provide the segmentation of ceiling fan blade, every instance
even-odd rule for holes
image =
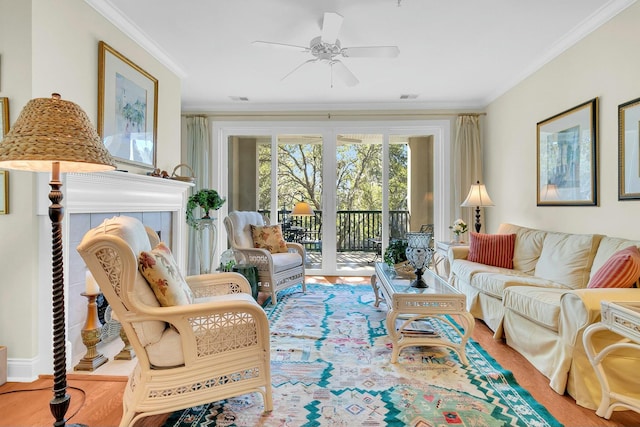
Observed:
[[[294,45],[274,42],[262,41],[256,40],[258,41],[253,41],[252,44],[257,45],[264,45],[276,48],[284,48],[298,51],[302,52],[306,52],[311,51],[309,47]]]
[[[338,37],[338,34],[343,22],[343,16],[337,13],[333,12],[325,12],[323,21],[321,37],[322,42],[329,44],[335,44]]]
[[[341,49],[341,54],[345,57],[369,57],[392,58],[399,56],[399,48],[396,46],[370,46],[368,47],[348,47]]]
[[[356,77],[340,60],[335,60],[330,63],[332,71],[348,86],[351,87],[356,85],[360,82]]]
[[[319,60],[317,59],[311,59],[302,63],[295,68],[283,77],[282,77],[281,81],[284,80],[292,74],[298,70],[305,65],[311,63],[316,62]]]

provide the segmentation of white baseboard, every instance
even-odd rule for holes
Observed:
[[[34,357],[36,358],[28,359],[10,358],[7,360],[8,364],[7,381],[12,382],[31,382],[35,381],[40,373],[41,367],[39,367],[39,357]]]

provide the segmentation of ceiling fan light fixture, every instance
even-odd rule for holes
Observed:
[[[253,44],[262,44],[276,47],[300,50],[310,53],[314,57],[300,64],[280,80],[284,80],[292,74],[307,64],[319,62],[330,66],[331,87],[333,87],[333,73],[348,86],[356,86],[359,82],[356,77],[338,58],[358,57],[363,58],[396,58],[399,54],[399,48],[395,46],[380,46],[342,47],[340,41],[337,37],[343,23],[343,16],[334,12],[326,12],[324,16],[321,34],[310,41],[308,48],[284,43],[261,41],[254,41]]]

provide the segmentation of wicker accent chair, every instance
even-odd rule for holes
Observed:
[[[270,253],[267,249],[254,248],[251,230],[251,225],[265,226],[270,224],[269,218],[255,211],[232,211],[224,220],[227,236],[232,249],[243,253],[247,263],[257,266],[259,275],[259,289],[271,295],[271,304],[277,304],[277,292],[281,290],[301,283],[303,291],[306,292],[305,275],[305,249],[300,243],[287,242],[288,253]]]
[[[99,226],[87,232],[77,249],[99,285],[101,290],[120,322],[137,356],[137,364],[130,376],[123,397],[123,416],[119,426],[131,426],[143,417],[179,410],[252,392],[260,392],[263,397],[265,412],[273,409],[271,385],[270,360],[270,335],[268,319],[262,307],[252,298],[249,282],[239,273],[225,273],[190,276],[184,278],[194,294],[193,304],[163,307],[138,269],[138,257],[141,251],[149,251],[159,243],[158,235],[135,218],[121,216],[106,220]]]

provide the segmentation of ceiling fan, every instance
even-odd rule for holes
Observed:
[[[253,44],[261,44],[290,49],[312,54],[313,58],[302,63],[282,78],[282,81],[304,66],[311,63],[324,63],[329,65],[332,71],[331,84],[333,88],[333,72],[348,86],[356,86],[359,82],[356,77],[339,58],[364,57],[391,58],[399,56],[399,48],[395,46],[374,46],[352,47],[342,47],[340,41],[337,37],[343,21],[343,16],[334,12],[325,12],[322,26],[321,35],[312,39],[308,47],[267,41],[254,41]]]

